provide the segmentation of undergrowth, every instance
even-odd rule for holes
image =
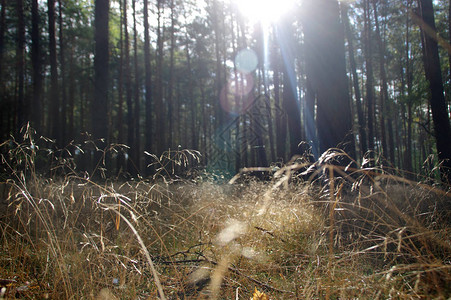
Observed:
[[[426,298],[447,299],[451,296],[450,198],[447,187],[411,181],[397,175],[399,171],[376,167],[360,166],[338,150],[331,149],[312,165],[299,158],[279,168],[245,168],[228,183],[218,183],[200,172],[189,180],[173,179],[176,168],[190,168],[190,163],[198,160],[199,153],[187,150],[167,152],[159,157],[152,154],[154,177],[149,179],[122,180],[103,178],[93,180],[95,172],[102,175],[106,151],[121,153],[125,146],[118,145],[96,150],[102,153],[103,160],[97,164],[91,173],[77,171],[74,152],[83,151],[83,145],[72,145],[64,150],[52,150],[51,141],[34,138],[32,130],[28,128],[19,142],[14,139],[1,144],[0,223],[0,299],[251,299],[314,299],[422,299]],[[250,175],[255,171],[269,173],[265,182]],[[332,161],[347,158],[350,163],[347,167],[337,167]],[[44,160],[45,172],[37,170],[39,162]]]

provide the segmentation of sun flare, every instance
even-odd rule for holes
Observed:
[[[254,23],[258,22],[267,23],[273,23],[278,21],[282,16],[293,8],[296,0],[234,0],[242,15],[246,17],[250,21]]]

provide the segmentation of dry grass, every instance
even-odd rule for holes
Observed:
[[[0,299],[42,299],[208,299],[250,299],[256,288],[273,299],[421,299],[425,298],[448,299],[451,295],[450,198],[445,189],[406,180],[384,170],[355,168],[344,171],[323,161],[302,174],[306,166],[295,161],[272,175],[273,181],[264,182],[253,179],[241,180],[246,174],[240,174],[232,184],[214,182],[203,175],[189,181],[152,180],[138,180],[123,182],[105,180],[94,182],[87,176],[77,175],[73,168],[63,176],[41,178],[35,170],[36,148],[30,147],[31,138],[23,142],[7,145],[10,153],[4,151],[2,166],[7,175],[0,186]],[[174,157],[186,157],[187,152]],[[163,167],[166,175],[172,173]]]

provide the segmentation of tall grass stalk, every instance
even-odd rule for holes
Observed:
[[[248,299],[256,295],[267,295],[271,299],[387,299],[418,299],[425,298],[448,299],[451,295],[450,198],[447,187],[412,181],[401,177],[396,169],[363,167],[351,160],[347,167],[336,166],[333,161],[345,157],[344,153],[331,150],[313,165],[302,158],[296,158],[286,166],[244,169],[227,184],[218,183],[210,173],[191,173],[188,181],[178,175],[192,163],[197,164],[198,153],[191,151],[168,151],[164,156],[150,156],[156,161],[151,166],[157,175],[149,179],[122,180],[105,178],[95,181],[91,175],[77,171],[74,149],[82,149],[83,145],[64,150],[55,149],[48,139],[35,139],[29,127],[21,140],[12,140],[1,144],[2,164],[2,181],[0,185],[0,298],[102,299],[106,297],[121,299]],[[109,147],[105,152],[96,172],[109,173],[103,166],[107,156],[121,148]]]
[[[121,219],[125,221],[135,235],[138,241],[141,248],[144,252],[146,258],[150,268],[161,299],[164,300],[166,299],[162,286],[160,282],[158,273],[155,268],[154,264],[148,251],[146,246],[140,236],[138,232],[130,221],[118,211],[114,210],[113,211],[121,217]]]

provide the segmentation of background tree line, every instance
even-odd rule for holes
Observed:
[[[280,21],[269,26],[248,21],[233,1],[129,0],[19,0],[11,1],[1,0],[0,27],[0,88],[1,140],[6,140],[28,122],[42,135],[52,138],[60,149],[93,138],[101,148],[114,143],[130,147],[108,159],[109,169],[133,174],[151,172],[148,153],[161,154],[169,149],[193,149],[201,152],[203,165],[233,173],[244,166],[266,166],[289,161],[296,154],[308,154],[314,160],[329,148],[338,146],[366,165],[385,165],[428,175],[437,162],[451,157],[450,102],[451,54],[449,43],[451,36],[451,9],[448,1],[415,0],[360,0],[349,2],[302,0]],[[445,161],[441,169],[444,176],[451,164]],[[99,157],[87,150],[87,155],[94,161]]]

